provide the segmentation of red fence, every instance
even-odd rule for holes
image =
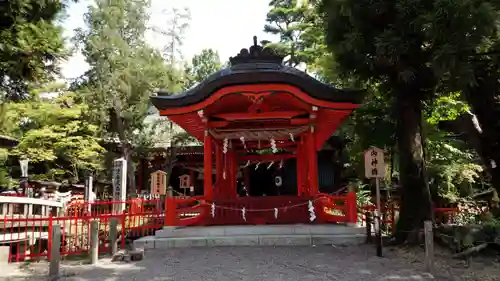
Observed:
[[[381,205],[381,224],[388,226],[385,228],[391,232],[395,230],[397,219],[399,215],[399,207],[392,203],[387,204],[383,203]],[[433,209],[434,215],[434,221],[438,224],[453,223],[455,215],[460,211],[457,207],[436,207]],[[372,204],[361,206],[359,212],[360,218],[363,223],[366,223],[366,215],[368,214],[373,217],[376,206]]]
[[[51,234],[53,227],[61,227],[61,256],[85,255],[89,252],[90,222],[96,220],[100,222],[99,237],[99,253],[110,252],[110,223],[112,218],[116,218],[118,222],[119,247],[124,248],[129,240],[153,234],[164,226],[217,225],[323,223],[355,223],[359,220],[355,193],[350,192],[343,196],[334,196],[326,194],[318,194],[313,197],[280,196],[258,197],[241,197],[230,200],[218,200],[207,203],[201,195],[187,198],[171,197],[163,201],[159,199],[148,200],[140,199],[132,199],[125,202],[97,202],[93,203],[73,202],[67,206],[64,215],[57,217],[25,216],[13,215],[0,217],[0,246],[8,245],[10,249],[10,262],[16,262],[27,260],[50,259]],[[382,208],[383,222],[393,230],[398,211],[397,207],[391,206]],[[438,218],[457,211],[457,208],[435,208]],[[371,205],[360,207],[362,221],[366,212],[372,212],[375,207]],[[118,207],[125,207],[125,212],[116,214],[112,212]]]
[[[165,221],[166,225],[173,226],[204,225],[241,225],[264,224],[284,224],[311,223],[311,215],[314,214],[314,223],[357,223],[356,193],[349,193],[345,196],[333,196],[326,194],[319,194],[313,197],[281,196],[255,197],[243,197],[227,200],[216,200],[212,202],[205,202],[202,197],[194,197],[182,199],[168,198],[166,204],[167,208]]]
[[[53,217],[10,215],[0,218],[0,246],[10,246],[9,260],[13,263],[28,260],[50,259],[51,235],[53,227],[61,227],[61,253],[63,257],[67,256],[84,255],[88,253],[90,242],[90,223],[94,220],[99,221],[99,253],[105,253],[110,251],[110,223],[112,218],[116,218],[118,222],[118,248],[124,248],[129,240],[153,234],[164,225],[162,208],[158,208],[159,200],[133,200],[125,202],[99,202],[91,204],[73,204],[64,216]],[[120,214],[112,214],[113,205],[123,205],[128,206],[126,211]]]

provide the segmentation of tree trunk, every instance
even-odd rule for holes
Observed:
[[[500,123],[500,104],[499,85],[496,73],[492,76],[488,74],[494,71],[486,67],[476,68],[476,84],[467,88],[464,92],[465,97],[467,101],[472,108],[478,122],[472,124],[477,132],[477,136],[479,145],[476,149],[478,153],[481,157],[491,177],[491,183],[496,190],[500,193]]]
[[[397,145],[399,153],[399,160],[401,188],[401,204],[400,215],[397,225],[395,237],[397,243],[402,243],[410,239],[410,234],[419,231],[423,226],[423,222],[432,218],[432,207],[429,187],[426,181],[424,151],[421,134],[422,119],[420,93],[417,86],[408,84],[399,88],[396,95],[396,109],[397,123],[396,127]]]
[[[498,190],[500,185],[499,175],[494,173],[494,169],[491,168],[491,155],[487,152],[492,150],[491,145],[483,135],[483,129],[477,118],[477,116],[471,112],[467,112],[456,119],[451,121],[445,121],[442,126],[444,130],[463,135],[462,136],[462,140],[466,142],[470,148],[475,150],[480,157],[487,171],[490,176],[492,185]]]
[[[135,179],[135,173],[134,164],[132,158],[132,151],[131,146],[127,139],[125,132],[125,127],[122,119],[120,115],[118,110],[115,108],[113,109],[114,113],[116,122],[116,127],[120,141],[122,156],[126,161],[127,165],[127,188],[126,190],[128,194],[137,194]]]

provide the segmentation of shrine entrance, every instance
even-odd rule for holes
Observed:
[[[337,89],[318,81],[301,71],[282,64],[283,58],[257,45],[255,37],[254,44],[249,50],[243,49],[237,56],[230,58],[231,66],[212,75],[195,87],[182,94],[159,93],[151,100],[162,116],[166,116],[204,144],[203,177],[203,204],[210,207],[211,216],[206,214],[202,224],[294,223],[326,220],[325,208],[344,208],[344,215],[337,218],[346,222],[355,220],[355,193],[337,198],[319,193],[317,152],[336,129],[362,101],[363,91]],[[294,181],[286,183],[288,190],[296,190],[294,195],[282,195],[276,185],[284,186],[283,178],[278,171],[285,168],[284,162],[294,158],[296,163]],[[286,213],[287,219],[277,220],[278,214]],[[341,200],[346,204],[336,204],[334,200]],[[255,196],[241,197],[244,192]],[[321,216],[313,215],[316,208]],[[254,219],[249,219],[251,212],[255,214]],[[238,183],[247,189],[238,188]]]

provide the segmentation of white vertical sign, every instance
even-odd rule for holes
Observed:
[[[88,214],[91,214],[91,203],[93,203],[95,199],[93,195],[93,178],[92,176],[88,176],[86,180],[85,185],[84,201],[87,207],[87,210]]]
[[[113,190],[113,201],[121,201],[121,204],[113,204],[113,211],[116,215],[116,213],[122,213],[125,209],[127,178],[127,162],[124,158],[120,158],[113,161],[113,174],[112,178]]]

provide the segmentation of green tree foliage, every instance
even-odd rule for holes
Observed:
[[[478,154],[462,139],[456,136],[454,133],[443,130],[439,127],[440,122],[454,121],[469,110],[467,105],[460,100],[460,94],[458,92],[440,96],[425,106],[425,134],[427,146],[427,161],[431,192],[434,195],[454,201],[460,197],[471,195],[482,188],[482,183],[481,179],[483,170]]]
[[[476,142],[476,149],[481,157],[489,173],[494,188],[500,193],[500,124],[499,120],[500,112],[500,94],[499,90],[500,84],[500,71],[498,66],[500,62],[500,43],[499,34],[500,30],[497,23],[489,36],[485,37],[482,45],[478,48],[471,47],[464,51],[465,55],[459,56],[455,56],[445,67],[450,70],[450,84],[462,90],[463,97],[471,107],[472,114],[470,114],[461,118],[463,125],[462,131],[468,136],[471,141]],[[481,7],[483,13],[487,15],[500,10],[496,1],[485,1]],[[486,22],[483,28],[490,27]],[[466,125],[473,123],[475,126]],[[469,120],[464,120],[467,116]],[[497,5],[493,7],[493,3]]]
[[[134,173],[131,156],[135,146],[134,141],[144,128],[144,119],[147,115],[150,95],[158,88],[164,88],[168,87],[170,73],[164,62],[160,53],[145,43],[145,33],[147,28],[149,0],[133,0],[105,1],[96,1],[96,6],[89,7],[89,11],[86,15],[87,30],[80,30],[77,39],[83,46],[83,53],[91,68],[87,74],[87,78],[85,99],[89,106],[91,113],[104,132],[108,131],[108,139],[119,139],[122,154],[129,162],[129,180],[131,192],[135,192]]]
[[[269,4],[271,8],[267,14],[266,21],[264,28],[264,32],[271,34],[280,36],[279,42],[262,41],[265,47],[272,48],[278,53],[282,55],[286,58],[285,63],[291,66],[295,67],[302,63],[307,63],[311,61],[311,55],[310,48],[317,42],[322,42],[308,32],[312,25],[314,17],[313,9],[309,6],[307,1],[289,0],[271,0]]]
[[[485,11],[483,1],[462,1],[459,6],[455,2],[445,1],[434,1],[427,3],[409,1],[347,1],[323,0],[321,9],[324,15],[326,28],[326,42],[334,56],[336,69],[346,77],[355,77],[362,80],[381,83],[389,94],[394,97],[394,102],[401,182],[403,186],[401,213],[396,237],[398,241],[404,241],[411,230],[421,227],[422,221],[431,217],[430,193],[426,181],[422,132],[422,102],[432,97],[440,79],[444,74],[437,66],[450,50],[450,41],[454,45],[452,51],[461,51],[480,44],[483,36],[489,32],[495,19],[495,11]]]
[[[6,104],[5,121],[16,126],[11,127],[11,133],[20,139],[19,145],[9,153],[15,157],[28,157],[31,163],[38,164],[43,164],[45,173],[38,176],[44,179],[59,180],[71,178],[76,181],[86,172],[95,172],[102,169],[101,164],[103,149],[99,144],[98,127],[89,123],[85,118],[85,114],[88,110],[88,106],[74,101],[75,92],[62,92],[57,98],[45,99],[37,95],[28,101]]]
[[[209,76],[222,68],[222,66],[218,52],[211,49],[203,49],[200,53],[193,56],[191,63],[186,69],[187,75],[187,83],[186,88],[189,88],[205,79]]]
[[[64,10],[67,1],[61,0],[10,0],[0,2],[0,41],[2,45],[0,49],[0,95],[2,99],[15,100],[20,100],[26,97],[29,82],[51,79],[53,74],[57,73],[57,62],[66,55],[64,40],[62,36],[63,28],[57,25],[58,18]]]

